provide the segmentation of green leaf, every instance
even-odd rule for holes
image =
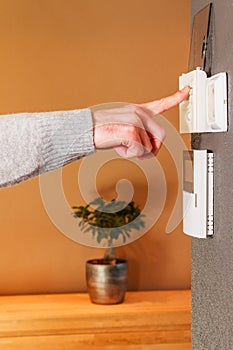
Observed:
[[[144,219],[145,215],[140,214],[140,209],[133,200],[128,204],[123,201],[117,201],[113,199],[109,202],[105,202],[102,197],[99,197],[94,200],[85,206],[77,206],[71,207],[74,209],[73,216],[80,219],[79,226],[83,232],[91,232],[94,236],[97,232],[97,242],[100,243],[102,239],[107,239],[109,245],[113,240],[117,240],[120,234],[122,234],[124,243],[127,237],[130,237],[130,231],[133,229],[140,230],[141,227],[144,227]]]

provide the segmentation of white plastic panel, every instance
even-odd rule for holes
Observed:
[[[179,85],[180,89],[186,86],[191,87],[189,98],[181,103],[179,107],[180,121],[180,132],[185,133],[219,132],[223,132],[227,131],[227,77],[225,72],[217,74],[209,78],[203,70],[198,68],[179,77]]]
[[[190,170],[184,172],[183,199],[183,232],[193,237],[204,238],[213,235],[213,194],[213,153],[210,153],[205,150],[195,150],[193,151],[189,151],[192,157],[184,157],[184,163],[183,165],[184,169],[191,168],[186,163],[192,161],[192,167],[191,171],[192,173],[190,176]]]

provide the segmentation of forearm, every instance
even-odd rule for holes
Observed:
[[[94,152],[93,137],[93,129],[91,112],[88,108],[81,110],[65,111],[41,113],[27,113],[7,115],[0,117],[0,150],[1,154],[0,167],[0,187],[12,185],[43,173],[63,166],[71,162]]]

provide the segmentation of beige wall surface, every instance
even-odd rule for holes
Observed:
[[[0,45],[1,49],[0,62],[0,113],[32,112],[81,108],[112,101],[136,102],[138,103],[160,98],[174,92],[178,87],[178,76],[187,69],[187,64],[189,45],[189,0],[168,1],[140,0],[14,0],[10,1],[2,0],[0,4]],[[92,248],[78,244],[63,235],[47,213],[41,198],[39,179],[37,178],[7,189],[1,189],[0,212],[0,294],[85,291],[85,260],[95,257],[100,257],[103,253],[102,249]],[[117,249],[119,256],[129,259],[129,290],[135,290],[190,288],[190,239],[183,235],[180,224],[170,235],[164,232],[177,196],[178,180],[176,168],[171,153],[164,146],[157,158],[166,176],[167,190],[166,202],[162,213],[151,229],[141,238],[130,244]],[[147,177],[143,170],[143,165],[139,166],[129,161],[118,159],[106,161],[96,176],[96,185],[99,192],[108,200],[116,196],[115,186],[120,179],[127,178],[134,187],[134,199],[143,207],[147,201],[148,189]],[[65,167],[62,172],[63,188],[67,201],[71,206],[84,203],[77,180],[81,160]],[[178,128],[178,107],[164,114],[168,121]],[[55,185],[53,208],[59,212]],[[91,183],[86,186],[85,191],[91,191],[95,184]],[[88,172],[95,172],[89,164]],[[84,234],[77,228],[77,235]],[[42,175],[43,181],[49,175]],[[154,181],[159,183],[159,177]],[[153,207],[150,214],[153,217]]]

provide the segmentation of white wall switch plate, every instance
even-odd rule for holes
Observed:
[[[191,133],[214,132],[223,132],[227,131],[227,76],[225,72],[214,75],[208,78],[205,72],[199,68],[198,68],[188,73],[184,74],[179,77],[179,88],[181,89],[186,86],[190,86],[190,91],[189,98],[184,101],[179,105],[180,127],[180,133]]]
[[[214,231],[213,211],[214,195],[214,154],[205,150],[194,150],[192,151],[184,151],[183,156],[183,229],[184,233],[193,237],[206,238],[213,235]]]

